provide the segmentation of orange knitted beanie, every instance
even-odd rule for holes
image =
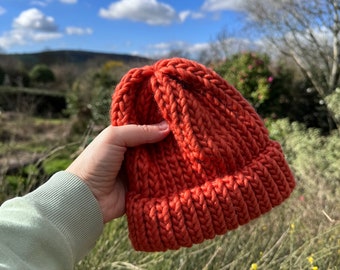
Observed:
[[[111,114],[112,125],[116,126],[130,124],[155,124],[165,119],[169,124],[172,133],[164,140],[158,143],[131,148],[126,152],[125,163],[129,181],[126,199],[126,210],[130,239],[135,249],[143,251],[162,251],[184,247],[188,247],[232,230],[267,212],[281,203],[289,196],[296,184],[278,143],[269,139],[268,133],[262,121],[255,111],[234,87],[229,84],[213,71],[193,61],[179,58],[159,60],[154,65],[130,70],[117,86],[112,99]]]

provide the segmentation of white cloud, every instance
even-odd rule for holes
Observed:
[[[226,55],[231,55],[237,53],[241,51],[246,51],[256,47],[256,48],[261,49],[263,45],[257,41],[253,42],[248,39],[244,38],[227,38],[227,39],[214,42],[210,42],[196,43],[193,44],[183,41],[163,42],[149,45],[146,49],[146,56],[154,58],[159,58],[166,57],[175,52],[179,54],[179,57],[183,56],[198,60],[203,53],[206,57],[212,59],[217,56],[220,60],[228,56]]]
[[[194,19],[201,19],[205,17],[205,14],[200,12],[191,12],[191,18]]]
[[[24,45],[33,42],[39,42],[48,40],[55,39],[62,37],[62,33],[58,32],[58,28],[55,23],[54,18],[44,15],[39,9],[33,8],[24,11],[20,13],[18,17],[14,19],[12,25],[12,29],[8,31],[3,33],[0,37],[0,48],[6,49],[16,45]]]
[[[39,32],[31,32],[26,34],[26,38],[33,40],[31,41],[36,41],[40,42],[41,41],[45,41],[53,39],[57,39],[63,36],[62,35],[62,34],[57,32],[53,33]]]
[[[145,51],[145,56],[155,58],[160,58],[165,57],[173,50],[179,46],[179,43],[183,43],[181,42],[177,42],[173,41],[175,42],[164,42],[153,44],[148,45]]]
[[[181,22],[184,22],[189,15],[191,15],[191,11],[187,10],[185,11],[183,11],[179,13],[179,17]]]
[[[201,19],[205,17],[205,14],[201,12],[197,12],[188,10],[184,11],[179,12],[179,17],[181,22],[184,22],[187,18],[196,19]]]
[[[6,32],[1,36],[0,37],[0,47],[4,49],[8,48],[14,45],[21,45],[25,44],[25,40],[24,35],[15,31],[9,31],[11,32]]]
[[[0,15],[4,14],[5,12],[6,14],[6,9],[1,6],[0,7]]]
[[[76,4],[77,2],[77,0],[58,0],[62,3],[69,4]]]
[[[54,33],[38,32],[38,33],[31,31],[26,31],[15,29],[12,30],[8,32],[6,32],[1,36],[0,37],[0,48],[6,49],[16,45],[24,45],[31,42],[31,41],[38,42],[54,39],[60,38],[62,36],[59,32]]]
[[[172,52],[176,51],[184,55],[190,56],[192,58],[197,58],[202,51],[210,49],[209,48],[209,43],[200,43],[192,44],[182,41],[174,41],[172,42],[163,42],[149,45],[147,49],[146,57],[147,56],[155,58],[167,57]]]
[[[101,8],[99,12],[99,15],[104,18],[111,19],[125,19],[142,22],[152,25],[167,25],[172,23],[181,19],[174,9],[169,5],[159,2],[156,0],[121,0],[112,3],[107,9]],[[182,19],[185,19],[185,14],[182,14]]]
[[[70,27],[66,27],[66,33],[69,35],[89,35],[93,33],[93,30],[90,28],[89,27],[85,28],[69,26]]]
[[[248,0],[205,0],[205,1],[202,6],[201,9],[205,11],[212,11],[229,10],[240,11],[244,10],[244,6],[246,5]]]
[[[44,15],[41,11],[35,8],[31,8],[22,12],[21,13],[18,17],[14,19],[13,23],[13,27],[17,29],[26,29],[39,31],[50,32],[55,32],[57,31],[57,27],[54,21],[54,18],[49,16]]]

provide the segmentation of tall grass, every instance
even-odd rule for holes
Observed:
[[[76,269],[251,269],[288,269],[309,269],[313,266],[322,269],[337,269],[340,264],[340,223],[329,219],[338,215],[339,208],[331,207],[327,213],[323,213],[322,208],[309,201],[303,201],[295,194],[285,204],[273,210],[264,216],[242,227],[223,236],[219,236],[214,239],[188,249],[184,248],[177,251],[169,251],[162,253],[147,253],[134,251],[129,243],[125,218],[111,222],[106,227],[94,250],[78,265]]]
[[[290,124],[285,120],[279,120],[268,124],[273,137],[282,143],[297,180],[297,188],[288,200],[265,215],[224,235],[195,246],[174,251],[152,253],[138,252],[134,251],[129,241],[126,218],[124,217],[107,224],[101,237],[92,252],[77,265],[76,269],[189,269],[253,269],[320,269],[335,270],[340,268],[340,139],[337,133],[323,138],[317,130],[306,129],[302,124]]]

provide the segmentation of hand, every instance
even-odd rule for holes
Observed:
[[[165,121],[155,125],[137,125],[115,126],[110,126],[105,129],[93,140],[70,166],[65,170],[81,178],[89,187],[98,201],[103,214],[103,219],[104,223],[121,216],[125,213],[125,186],[122,179],[117,179],[124,157],[127,147],[132,147],[147,143],[154,143],[162,140],[169,134],[170,130],[168,125]]]

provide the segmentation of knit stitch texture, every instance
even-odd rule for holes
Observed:
[[[134,248],[141,251],[162,251],[184,247],[188,247],[232,230],[267,212],[284,201],[290,194],[295,186],[294,178],[286,162],[280,144],[269,139],[268,132],[259,116],[252,107],[237,90],[213,71],[198,63],[186,59],[174,58],[161,60],[150,66],[132,69],[125,75],[117,86],[112,98],[111,113],[111,123],[115,126],[130,124],[155,124],[165,119],[169,124],[172,133],[161,142],[128,149],[125,159],[125,164],[128,177],[128,190],[126,198],[126,210],[130,239]]]

